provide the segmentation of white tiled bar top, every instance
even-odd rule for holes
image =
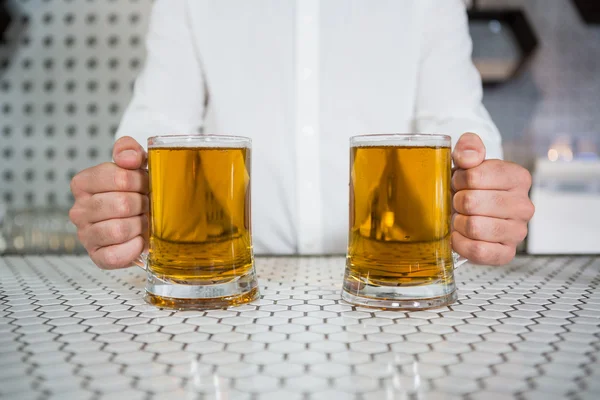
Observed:
[[[342,257],[296,258],[256,258],[262,293],[261,300],[241,307],[205,312],[173,312],[146,305],[142,299],[144,276],[139,268],[104,272],[83,257],[0,257],[0,398],[13,399],[236,399],[365,399],[563,399],[600,399],[600,257],[520,257],[507,267],[463,266],[456,271],[460,301],[447,308],[412,313],[356,308],[342,302],[339,297],[344,261]]]

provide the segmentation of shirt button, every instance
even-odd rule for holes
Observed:
[[[306,80],[310,79],[310,78],[312,74],[312,69],[308,68],[304,68],[303,71],[303,79]]]
[[[305,126],[302,128],[302,132],[305,136],[310,137],[314,135],[314,130],[312,126]]]

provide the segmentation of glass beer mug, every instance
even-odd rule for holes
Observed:
[[[346,268],[343,285],[342,298],[351,303],[358,305],[394,309],[410,309],[415,310],[448,305],[457,299],[453,268],[466,261],[452,251],[450,238],[452,201],[451,190],[451,137],[443,135],[392,134],[388,135],[368,135],[352,137],[350,143],[350,212],[349,241]]]
[[[254,265],[251,231],[250,200],[250,189],[251,139],[242,137],[203,135],[183,136],[156,136],[148,139],[148,169],[150,185],[149,248],[136,263],[147,271],[147,279],[145,300],[149,303],[161,307],[177,309],[200,309],[219,308],[246,303],[258,298],[259,294]]]

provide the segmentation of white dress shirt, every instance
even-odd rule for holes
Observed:
[[[349,136],[366,133],[442,133],[451,135],[454,143],[464,131],[478,132],[486,145],[488,158],[501,158],[501,137],[482,104],[481,80],[472,62],[465,6],[461,0],[156,0],[147,37],[147,61],[136,82],[133,97],[116,136],[131,136],[145,146],[147,137],[161,134],[206,133],[240,135],[252,138],[252,215],[255,252],[265,254],[311,254],[344,253],[347,246],[349,158]]]

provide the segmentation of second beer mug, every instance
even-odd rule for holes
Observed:
[[[453,272],[454,265],[462,261],[452,251],[450,237],[452,200],[451,195],[451,140],[449,136],[439,135],[366,135],[351,138],[350,173],[350,226],[347,262],[342,295],[344,300],[359,305],[387,308],[410,309],[422,309],[446,305],[456,301],[456,289]]]
[[[163,136],[153,137],[148,140],[148,167],[150,186],[149,252],[141,257],[138,264],[147,270],[146,301],[160,307],[183,309],[219,308],[248,302],[257,298],[259,294],[255,272],[252,246],[250,208],[250,160],[251,142],[249,138],[226,136],[196,136]]]

